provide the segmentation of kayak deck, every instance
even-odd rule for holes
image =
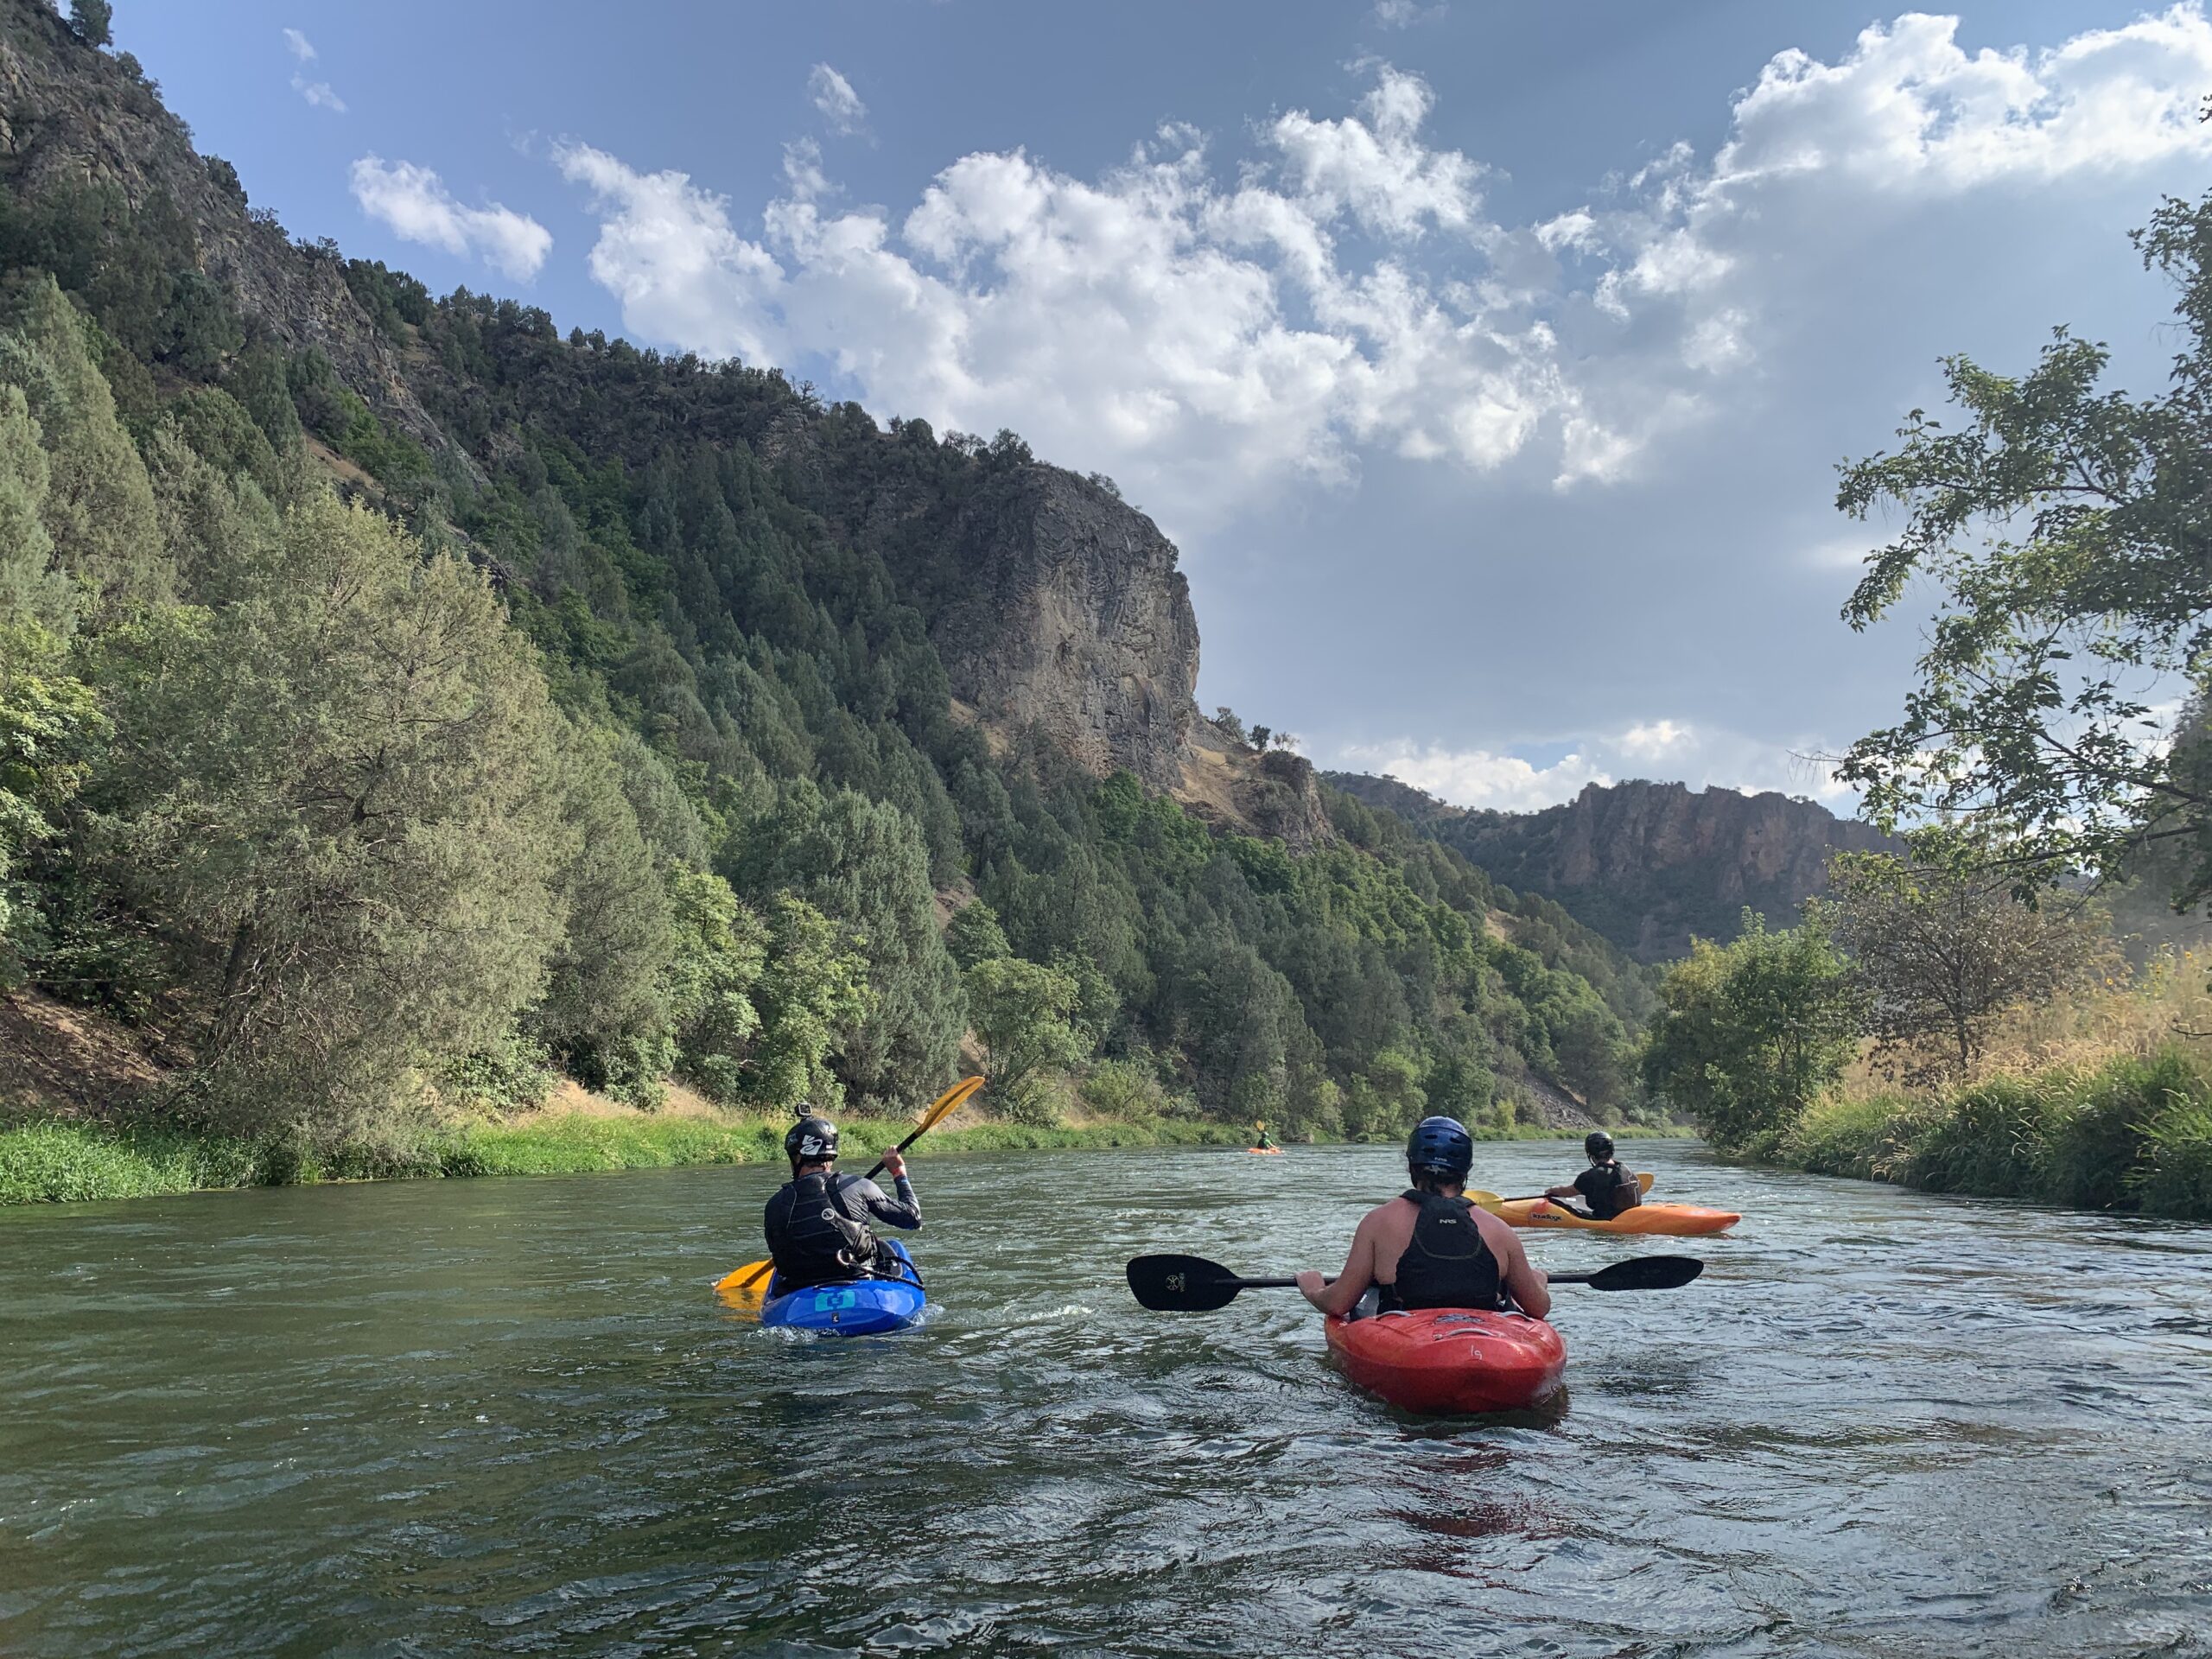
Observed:
[[[1479,1414],[1519,1409],[1534,1404],[1558,1388],[1566,1357],[1563,1340],[1551,1325],[1521,1313],[1442,1309],[1387,1313],[1358,1320],[1332,1315],[1324,1321],[1327,1342],[1344,1373],[1357,1385],[1406,1410],[1428,1414]]]
[[[1555,1228],[1624,1235],[1685,1236],[1707,1236],[1724,1232],[1741,1221],[1740,1213],[1689,1205],[1644,1203],[1608,1221],[1597,1221],[1579,1215],[1564,1205],[1546,1198],[1506,1201],[1491,1207],[1491,1212],[1516,1228]]]
[[[905,1328],[919,1318],[926,1305],[926,1293],[905,1245],[891,1240],[891,1247],[904,1265],[905,1276],[898,1280],[863,1279],[779,1294],[772,1277],[759,1318],[762,1325],[806,1330],[847,1336],[879,1334]]]

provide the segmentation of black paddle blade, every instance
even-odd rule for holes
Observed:
[[[1581,1281],[1598,1291],[1642,1291],[1670,1289],[1687,1285],[1700,1275],[1706,1264],[1698,1258],[1677,1255],[1654,1255],[1623,1261],[1596,1272]]]
[[[1143,1306],[1153,1311],[1211,1311],[1227,1306],[1243,1287],[1241,1281],[1227,1268],[1205,1259],[1180,1255],[1154,1255],[1132,1259],[1127,1264],[1126,1277],[1135,1299]]]

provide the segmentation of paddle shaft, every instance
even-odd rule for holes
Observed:
[[[901,1154],[950,1113],[940,1114],[934,1109],[925,1114],[923,1120],[915,1129],[893,1149],[893,1154]],[[947,1093],[962,1093],[962,1103],[976,1090],[962,1084]],[[880,1159],[868,1173],[867,1179],[872,1179],[886,1167],[886,1161]],[[981,1086],[981,1079],[971,1079],[977,1086]]]
[[[1295,1287],[1299,1281],[1294,1276],[1275,1276],[1272,1277],[1224,1279],[1217,1282],[1226,1284],[1233,1282],[1238,1290]],[[1547,1285],[1573,1284],[1586,1284],[1592,1281],[1599,1270],[1586,1272],[1548,1274]],[[1325,1285],[1336,1282],[1332,1276],[1323,1281]]]
[[[1133,1258],[1124,1270],[1130,1289],[1142,1306],[1157,1312],[1210,1312],[1224,1306],[1246,1289],[1291,1288],[1300,1283],[1297,1276],[1241,1277],[1205,1259],[1176,1254]],[[1694,1258],[1670,1256],[1637,1257],[1594,1271],[1557,1274],[1549,1283],[1585,1285],[1599,1292],[1672,1289],[1690,1282],[1702,1273],[1704,1262]]]
[[[901,1154],[926,1132],[926,1126],[918,1128],[898,1145],[885,1160],[880,1160],[868,1171],[866,1179],[872,1179],[885,1169],[888,1156]]]

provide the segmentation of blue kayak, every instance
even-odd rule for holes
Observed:
[[[896,1280],[870,1278],[779,1294],[773,1278],[760,1317],[760,1324],[842,1335],[876,1334],[904,1329],[918,1319],[926,1304],[926,1294],[907,1249],[897,1241],[888,1242],[904,1266],[904,1276]]]

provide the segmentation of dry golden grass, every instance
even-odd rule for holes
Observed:
[[[1991,1036],[1975,1078],[2038,1076],[2058,1070],[2088,1069],[2121,1058],[2148,1059],[2162,1050],[2175,1048],[2212,1062],[2212,955],[2162,948],[2138,971],[2116,960],[2100,982],[2041,1005],[2016,1009],[2004,1018]],[[1847,1100],[1897,1094],[1896,1074],[1873,1059],[1870,1044],[1848,1070],[1840,1092]]]

